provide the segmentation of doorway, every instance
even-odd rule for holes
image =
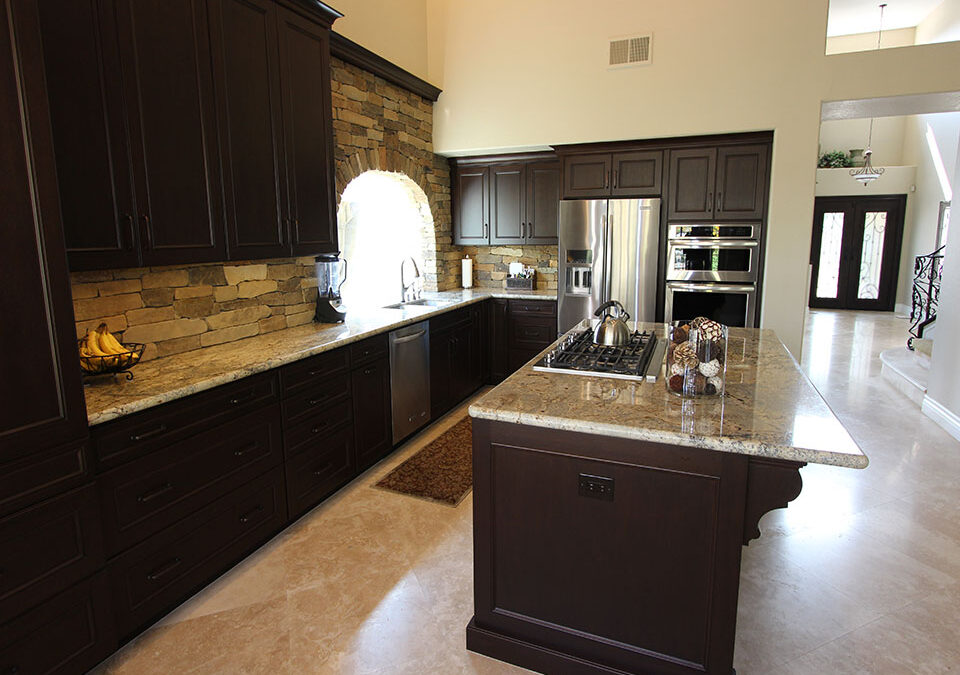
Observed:
[[[812,279],[809,302],[810,308],[823,308],[892,311],[895,303],[906,199],[906,195],[861,197],[817,197],[815,204],[813,234],[811,249]]]

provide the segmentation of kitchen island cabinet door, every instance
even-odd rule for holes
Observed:
[[[292,252],[295,256],[338,251],[332,164],[332,110],[330,84],[329,30],[293,12],[279,8],[279,31],[283,121],[285,138],[286,176],[292,236]]]
[[[661,195],[662,175],[662,150],[650,151],[622,152],[613,154],[612,161],[613,175],[611,193],[613,197],[656,197]]]
[[[560,194],[561,166],[559,161],[546,161],[544,162],[531,162],[525,166],[527,192],[525,206],[526,222],[525,233],[525,243],[532,245],[556,246],[558,242],[559,208]]]
[[[388,454],[392,448],[391,388],[389,358],[381,358],[352,371],[352,382],[355,437],[355,445],[357,457],[357,471],[362,472]]]
[[[718,148],[717,161],[716,191],[714,219],[719,220],[754,220],[762,218],[765,210],[766,200],[768,145],[741,145]]]
[[[667,204],[668,220],[687,220],[712,219],[714,211],[714,193],[717,157],[717,148],[692,148],[673,150],[669,151],[670,157],[669,187]]]
[[[454,243],[460,245],[484,245],[489,243],[489,197],[488,193],[490,170],[488,166],[466,166],[456,168],[454,185],[455,193]]]
[[[80,376],[70,287],[62,229],[44,77],[37,3],[26,0],[4,0],[0,5],[0,171],[3,178],[0,205],[4,225],[0,226],[0,263],[6,286],[0,297],[0,315],[10,323],[2,330],[2,343],[5,354],[0,371],[7,392],[0,407],[0,464],[16,458],[34,456],[54,447],[83,442],[87,437],[87,421]]]
[[[283,159],[276,5],[271,0],[210,0],[211,16],[211,33],[223,174],[228,255],[231,260],[243,260],[281,257],[290,253],[287,229]]]
[[[596,154],[572,155],[564,157],[563,172],[563,192],[562,197],[565,199],[602,198],[610,196],[611,155],[606,152]]]
[[[226,254],[222,216],[222,196],[218,157],[207,7],[201,0],[118,0],[121,54],[133,160],[143,265],[158,265],[225,260]]]
[[[115,15],[110,6],[97,0],[46,0],[39,3],[46,77],[64,233],[70,270],[79,270],[136,267],[141,264],[126,126],[120,88],[111,84],[120,80],[119,47]]]
[[[524,166],[520,164],[508,164],[490,166],[490,244],[522,244],[524,240],[524,200],[525,196],[524,177]]]

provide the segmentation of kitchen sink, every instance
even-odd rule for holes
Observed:
[[[418,306],[441,307],[452,303],[449,301],[425,298],[388,305],[383,307],[389,309],[402,309],[409,306]]]

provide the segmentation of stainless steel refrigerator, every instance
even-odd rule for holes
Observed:
[[[611,299],[620,301],[635,321],[653,321],[655,316],[660,209],[660,199],[610,199],[606,200],[565,200],[560,202],[558,303],[558,330],[562,334],[585,318],[594,318],[594,312],[599,305]]]

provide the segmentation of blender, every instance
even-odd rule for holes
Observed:
[[[346,312],[338,309],[341,299],[340,288],[346,279],[347,269],[347,260],[339,258],[340,251],[333,253],[321,254],[316,257],[315,262],[318,285],[318,293],[316,311],[314,321],[322,323],[336,323],[345,321]]]

